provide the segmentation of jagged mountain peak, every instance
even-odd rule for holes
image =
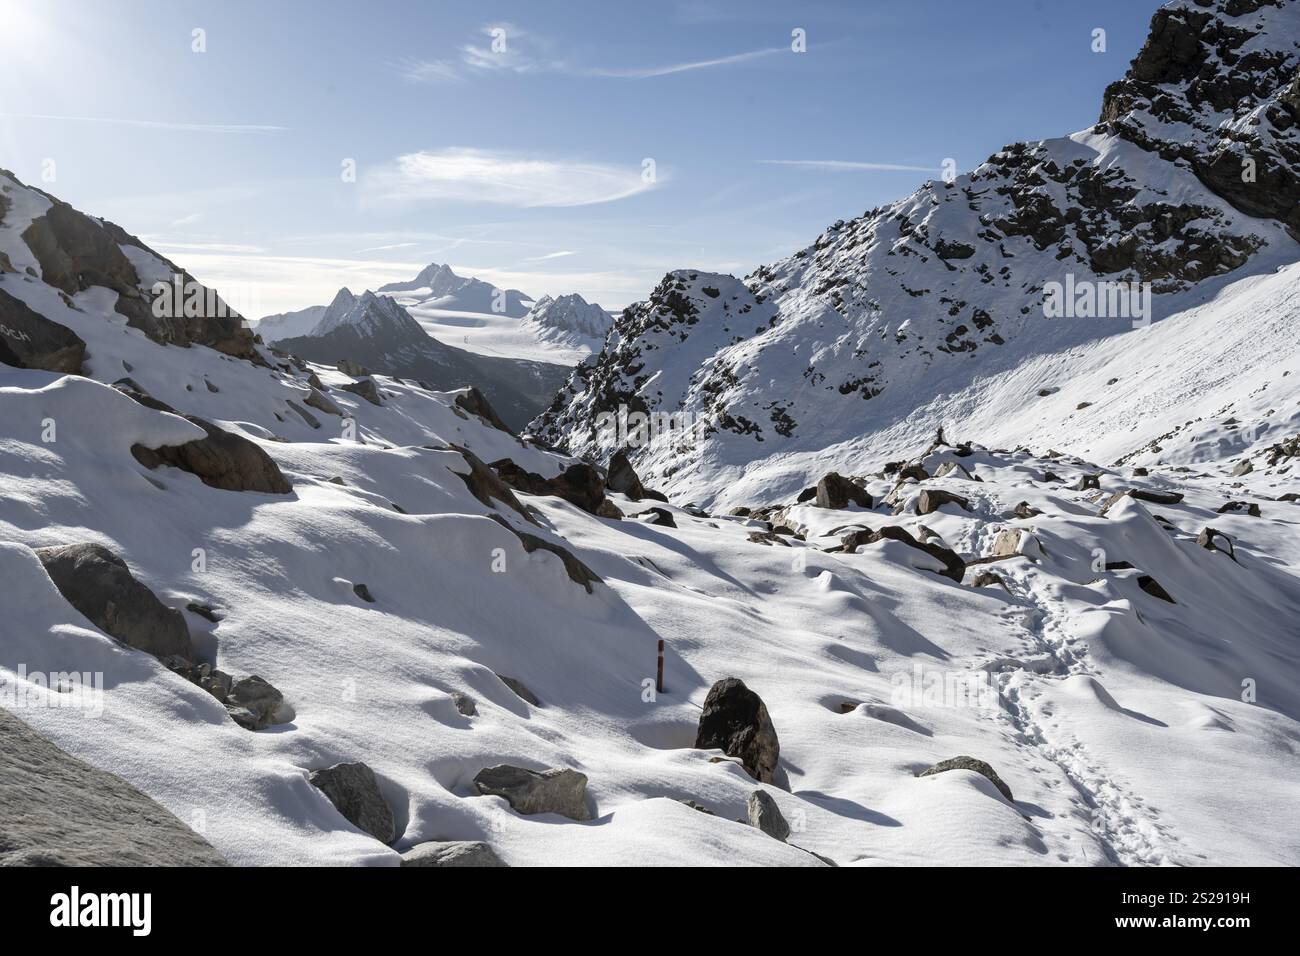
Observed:
[[[571,293],[555,297],[544,295],[535,302],[522,321],[524,328],[530,330],[540,339],[574,347],[593,345],[598,348],[613,323],[609,314],[598,304],[588,302],[579,294]]]
[[[768,313],[762,322],[728,337],[699,334],[711,312],[702,297],[702,273],[672,272],[652,295],[617,318],[602,353],[581,366],[533,430],[551,444],[600,460],[611,451],[597,418],[613,404],[690,416],[701,422],[696,441],[637,450],[637,468],[653,483],[706,501],[733,481],[717,464],[740,468],[774,457],[813,453],[899,425],[941,393],[962,393],[976,381],[1181,311],[1237,277],[1264,274],[1300,255],[1287,227],[1296,215],[1290,192],[1300,171],[1300,152],[1290,152],[1289,103],[1297,6],[1209,0],[1168,5],[1154,19],[1151,39],[1122,84],[1108,91],[1108,121],[1070,136],[1008,145],[967,174],[927,183],[905,199],[831,226],[809,246],[746,277],[745,293]],[[1248,147],[1227,133],[1190,136],[1191,145],[1174,150],[1132,131],[1145,129],[1176,139],[1181,127],[1143,115],[1141,103],[1210,103],[1218,74],[1243,74],[1229,86],[1241,91],[1240,118],[1272,152],[1258,158],[1259,179],[1244,183],[1240,158],[1216,159],[1222,150]],[[1055,288],[1111,293],[1125,311],[1054,318],[1048,305]],[[1231,168],[1237,180],[1212,175],[1216,162]],[[1273,119],[1250,126],[1252,118],[1272,109]],[[1153,65],[1180,57],[1181,66],[1158,69]]]
[[[367,290],[358,298],[345,288],[340,291],[320,322],[310,334],[314,336],[322,336],[345,326],[352,328],[359,334],[369,336],[397,337],[403,340],[423,340],[429,338],[418,323],[391,297],[377,294]]]

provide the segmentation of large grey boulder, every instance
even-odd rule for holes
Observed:
[[[771,837],[784,842],[791,833],[791,829],[775,801],[765,790],[755,790],[749,796],[747,802],[747,815],[749,823]]]
[[[308,778],[313,785],[321,790],[347,820],[385,844],[391,843],[398,836],[392,811],[382,796],[374,772],[365,763],[340,763],[328,768],[311,772]]]
[[[104,632],[126,645],[161,658],[173,656],[192,661],[194,653],[188,629],[181,611],[164,606],[148,587],[136,580],[123,560],[102,545],[85,543],[35,549],[35,553],[58,590],[73,607]]]
[[[1009,802],[1014,802],[1011,790],[987,762],[967,756],[959,756],[941,761],[922,772],[917,776],[924,777],[956,769],[973,771],[986,777]]]
[[[579,821],[592,820],[592,814],[586,799],[587,776],[571,769],[550,769],[540,772],[509,765],[498,765],[479,772],[473,780],[479,794],[500,796],[506,799],[513,809],[524,815],[554,813]]]
[[[764,702],[738,678],[726,678],[715,683],[707,695],[698,725],[695,749],[720,749],[729,756],[739,758],[749,775],[762,782],[772,782],[778,764],[780,749],[778,738]]]
[[[871,495],[852,481],[832,471],[824,477],[815,486],[814,502],[817,507],[837,510],[847,508],[850,502],[864,508],[871,508],[873,503]]]
[[[402,854],[400,867],[505,867],[506,865],[487,843],[476,841],[445,841],[423,843]]]
[[[207,841],[139,790],[118,777],[77,760],[0,707],[0,866],[224,866],[227,862]]]

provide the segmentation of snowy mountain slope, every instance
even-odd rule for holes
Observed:
[[[330,304],[326,306],[311,306],[301,310],[266,316],[257,321],[255,328],[265,341],[273,344],[282,339],[310,334],[328,317],[346,314],[355,307],[356,298],[349,288],[344,287],[339,290]]]
[[[307,334],[278,340],[277,346],[293,354],[322,363],[338,363],[345,359],[387,374],[413,378],[432,388],[450,390],[470,386],[480,389],[512,428],[521,429],[537,412],[567,374],[563,366],[520,360],[482,356],[449,346],[433,338],[391,297],[366,291],[358,298],[343,288]]]
[[[531,430],[549,443],[603,461],[619,441],[600,434],[602,418],[621,409],[680,416],[696,428],[635,450],[634,461],[651,484],[686,500],[750,503],[773,500],[816,480],[840,447],[870,447],[877,466],[889,454],[877,437],[907,433],[901,444],[920,442],[934,423],[914,420],[939,395],[977,394],[986,381],[1025,367],[1042,367],[1089,343],[1134,332],[1132,317],[1161,324],[1245,277],[1265,276],[1300,257],[1280,188],[1300,176],[1294,151],[1291,83],[1300,62],[1300,4],[1171,3],[1156,16],[1151,37],[1124,80],[1108,89],[1102,123],[1067,138],[1008,146],[966,176],[928,184],[907,199],[828,229],[813,245],[750,276],[743,288],[729,277],[686,271],[672,272],[648,299],[619,315],[604,351],[582,366]],[[1264,143],[1255,179],[1229,188],[1208,168],[1251,147],[1249,135],[1184,133],[1170,118],[1184,113],[1208,130],[1227,120],[1219,106],[1227,89],[1237,96],[1232,113]],[[1054,288],[1086,288],[1111,309],[1109,318],[1081,306],[1053,315]],[[1106,282],[1149,284],[1151,304],[1106,295]],[[783,475],[777,487],[734,487],[737,474],[768,471]],[[1159,130],[1189,144],[1175,155],[1152,133]],[[942,419],[961,427],[967,410],[956,400]],[[664,321],[691,334],[668,348]],[[762,311],[761,319],[741,328],[730,316]],[[729,286],[724,311],[714,294]],[[1160,432],[1135,436],[1140,445]]]
[[[96,716],[49,704],[59,696],[28,680],[20,704],[4,706],[74,756],[119,775],[195,828],[232,864],[397,864],[399,851],[430,839],[485,839],[508,864],[819,864],[809,850],[840,864],[1297,863],[1294,763],[1300,728],[1293,627],[1300,600],[1294,503],[1264,500],[1294,461],[1261,453],[1238,489],[1217,474],[1107,469],[1069,458],[971,448],[909,449],[929,475],[956,461],[982,481],[950,475],[911,483],[864,476],[874,507],[783,509],[807,539],[773,533],[774,520],[703,515],[668,505],[675,527],[636,519],[642,504],[611,494],[624,519],[599,518],[556,497],[521,494],[532,521],[500,499],[479,500],[473,462],[506,459],[548,477],[573,464],[495,429],[445,394],[374,375],[378,406],[343,388],[355,382],[332,367],[299,366],[253,343],[253,359],[160,343],[124,322],[111,289],[94,283],[66,299],[50,286],[9,216],[0,221],[0,251],[27,270],[0,275],[0,289],[85,342],[85,375],[0,365],[0,567],[18,601],[0,624],[0,689],[16,686],[22,673],[100,672],[104,705]],[[101,631],[63,599],[32,548],[85,541],[109,546],[167,606],[181,610],[198,657],[233,675],[259,675],[284,693],[287,723],[245,731],[208,692]],[[271,458],[293,486],[287,495],[222,490],[170,466],[148,470],[130,449],[189,442],[200,429],[108,386],[126,373],[144,392],[249,439]],[[738,676],[763,697],[781,743],[775,783],[757,784],[732,758],[692,746],[703,700],[714,680]],[[575,769],[586,775],[592,822],[517,814],[499,797],[475,795],[474,775],[500,763]],[[371,766],[399,832],[392,849],[350,824],[307,779],[309,772],[348,760]],[[933,532],[968,559],[993,552],[1003,529],[1031,531],[1015,557],[967,569],[963,584],[934,573],[932,556],[897,539],[842,547],[843,526]],[[793,829],[788,845],[737,821],[754,789],[769,793]],[[970,769],[917,776],[936,762],[964,754],[989,762],[1010,789],[1014,803]],[[524,549],[518,531],[565,550],[602,579],[586,591],[555,552]],[[1130,486],[1186,492],[1173,506],[1122,500],[1098,514],[1109,494]],[[713,325],[642,315],[658,337],[716,335]],[[919,491],[941,488],[967,496],[969,512],[951,504],[921,516]],[[1194,537],[1208,522],[1232,539],[1234,554],[1200,547]],[[664,694],[647,695],[658,640],[667,642]],[[344,416],[309,406],[319,428],[297,413],[316,387]],[[1227,494],[1261,504],[1261,515],[1218,513]],[[35,205],[35,194],[8,178],[9,210]],[[932,682],[977,686],[980,696],[925,692]],[[521,680],[541,703],[525,704],[496,675]],[[141,248],[133,259],[146,274],[165,266]],[[724,317],[739,284],[709,298]],[[1151,575],[1177,604],[1144,590],[1141,575]],[[980,570],[993,570],[1007,586],[974,585]],[[1099,475],[1097,490],[1071,491],[1084,473]],[[473,697],[476,714],[462,713],[455,694]],[[1258,683],[1256,702],[1242,699],[1246,678]],[[1240,412],[1275,403],[1260,392]],[[1021,500],[1042,513],[1011,517]]]

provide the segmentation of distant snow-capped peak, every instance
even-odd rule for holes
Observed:
[[[555,297],[545,295],[537,300],[524,318],[521,324],[533,331],[541,338],[551,340],[585,339],[602,341],[612,325],[612,318],[600,305],[587,302],[580,294],[572,293]]]
[[[372,336],[382,333],[397,333],[405,336],[412,335],[422,338],[427,337],[419,325],[407,312],[390,297],[366,291],[359,297],[354,296],[346,287],[340,290],[320,321],[309,334],[313,336],[322,336],[343,327],[350,327],[359,334]]]
[[[446,264],[433,263],[423,269],[413,280],[386,284],[377,289],[381,293],[401,294],[403,305],[413,305],[444,310],[502,314],[514,318],[524,317],[532,298],[518,289],[503,289],[480,279],[458,275]]]

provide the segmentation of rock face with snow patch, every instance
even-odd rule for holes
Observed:
[[[738,678],[726,678],[715,683],[707,694],[699,722],[695,743],[697,749],[720,749],[729,756],[739,758],[747,772],[758,781],[773,782],[780,755],[780,743],[764,702]]]
[[[87,216],[56,198],[32,189],[49,200],[49,207],[23,230],[22,238],[40,265],[42,281],[72,296],[97,286],[110,289],[119,295],[114,310],[125,317],[128,325],[137,328],[158,343],[181,346],[205,345],[228,355],[255,360],[254,337],[246,322],[222,303],[216,302],[187,273],[148,250],[140,241],[113,224]],[[197,290],[200,294],[185,298],[194,305],[186,310],[176,303],[169,309],[155,309],[153,282],[147,284],[138,272],[129,249],[150,258],[185,290]],[[0,173],[12,179],[12,175],[0,169]]]
[[[148,587],[136,580],[123,560],[101,545],[88,543],[36,549],[36,554],[55,585],[72,606],[103,631],[126,645],[161,658],[175,656],[188,660],[194,657],[190,637],[182,612],[164,606]]]

